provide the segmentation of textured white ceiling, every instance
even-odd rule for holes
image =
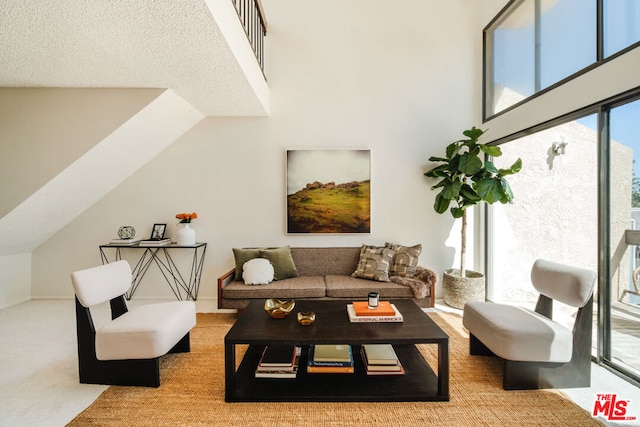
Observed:
[[[249,82],[247,72],[238,61],[238,46],[230,46],[218,23],[225,20],[242,29],[236,16],[212,16],[212,9],[218,14],[233,14],[230,0],[2,0],[0,6],[0,86],[15,87],[101,87],[169,88],[208,116],[265,116],[267,108],[264,100]],[[250,49],[247,44],[239,48]]]

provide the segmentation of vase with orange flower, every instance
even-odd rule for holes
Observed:
[[[197,218],[197,213],[193,212],[191,213],[180,213],[176,215],[176,218],[180,220],[179,223],[180,225],[177,231],[176,235],[176,239],[177,245],[182,246],[188,246],[195,245],[196,241],[196,233],[194,229],[190,227],[191,221]]]

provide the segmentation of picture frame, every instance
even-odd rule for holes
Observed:
[[[163,224],[157,223],[158,224],[154,224],[152,230],[150,240],[163,240],[166,229],[167,224]]]
[[[369,234],[371,229],[371,151],[367,149],[307,149],[303,150],[286,150],[286,234]]]

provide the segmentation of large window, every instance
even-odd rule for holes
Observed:
[[[637,132],[637,125],[640,121],[640,101],[637,100],[605,109],[605,115],[608,119],[609,139],[608,143],[609,161],[609,199],[610,289],[607,296],[609,301],[606,318],[605,331],[607,338],[603,354],[605,360],[627,371],[634,372],[636,376],[640,376],[640,358],[637,351],[640,345],[640,237],[634,237],[626,230],[640,230],[640,139]]]
[[[536,90],[542,90],[556,83],[595,62],[597,44],[596,31],[597,27],[596,6],[596,0],[540,0],[539,29],[539,57],[540,83]]]
[[[492,204],[490,231],[491,255],[488,259],[488,300],[518,305],[533,309],[539,294],[533,287],[530,278],[531,267],[536,259],[541,258],[598,271],[598,202],[597,198],[598,180],[597,166],[598,142],[596,115],[590,115],[581,119],[568,122],[501,145],[503,155],[499,160],[507,164],[518,158],[523,159],[522,171],[508,178],[515,197],[513,203],[504,205]],[[576,309],[556,303],[554,317],[571,326]]]
[[[636,0],[604,0],[603,6],[604,44],[604,56],[609,56],[630,46],[640,41],[640,1]]]
[[[640,0],[512,0],[503,11],[485,29],[485,71],[484,114],[485,119],[512,107],[524,100],[556,85],[615,54],[639,43],[640,39]],[[602,32],[597,31],[601,26]]]
[[[640,347],[640,139],[636,127],[640,120],[640,88],[630,93],[585,109],[584,113],[572,113],[571,118],[557,119],[555,125],[545,124],[523,132],[524,136],[501,145],[505,164],[519,157],[523,160],[523,171],[508,178],[516,199],[511,204],[488,207],[487,243],[487,298],[493,301],[533,308],[538,295],[531,283],[529,273],[535,259],[542,258],[598,271],[600,278],[595,297],[597,308],[594,318],[592,354],[602,362],[636,380],[640,380],[640,358],[636,349]],[[576,309],[560,304],[554,304],[554,318],[568,326],[573,324]],[[637,236],[629,231],[637,229]]]

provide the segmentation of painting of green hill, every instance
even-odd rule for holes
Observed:
[[[324,184],[317,182],[307,184],[305,188],[293,194],[288,195],[287,214],[287,228],[289,233],[370,233],[370,180],[337,184],[333,182]]]

